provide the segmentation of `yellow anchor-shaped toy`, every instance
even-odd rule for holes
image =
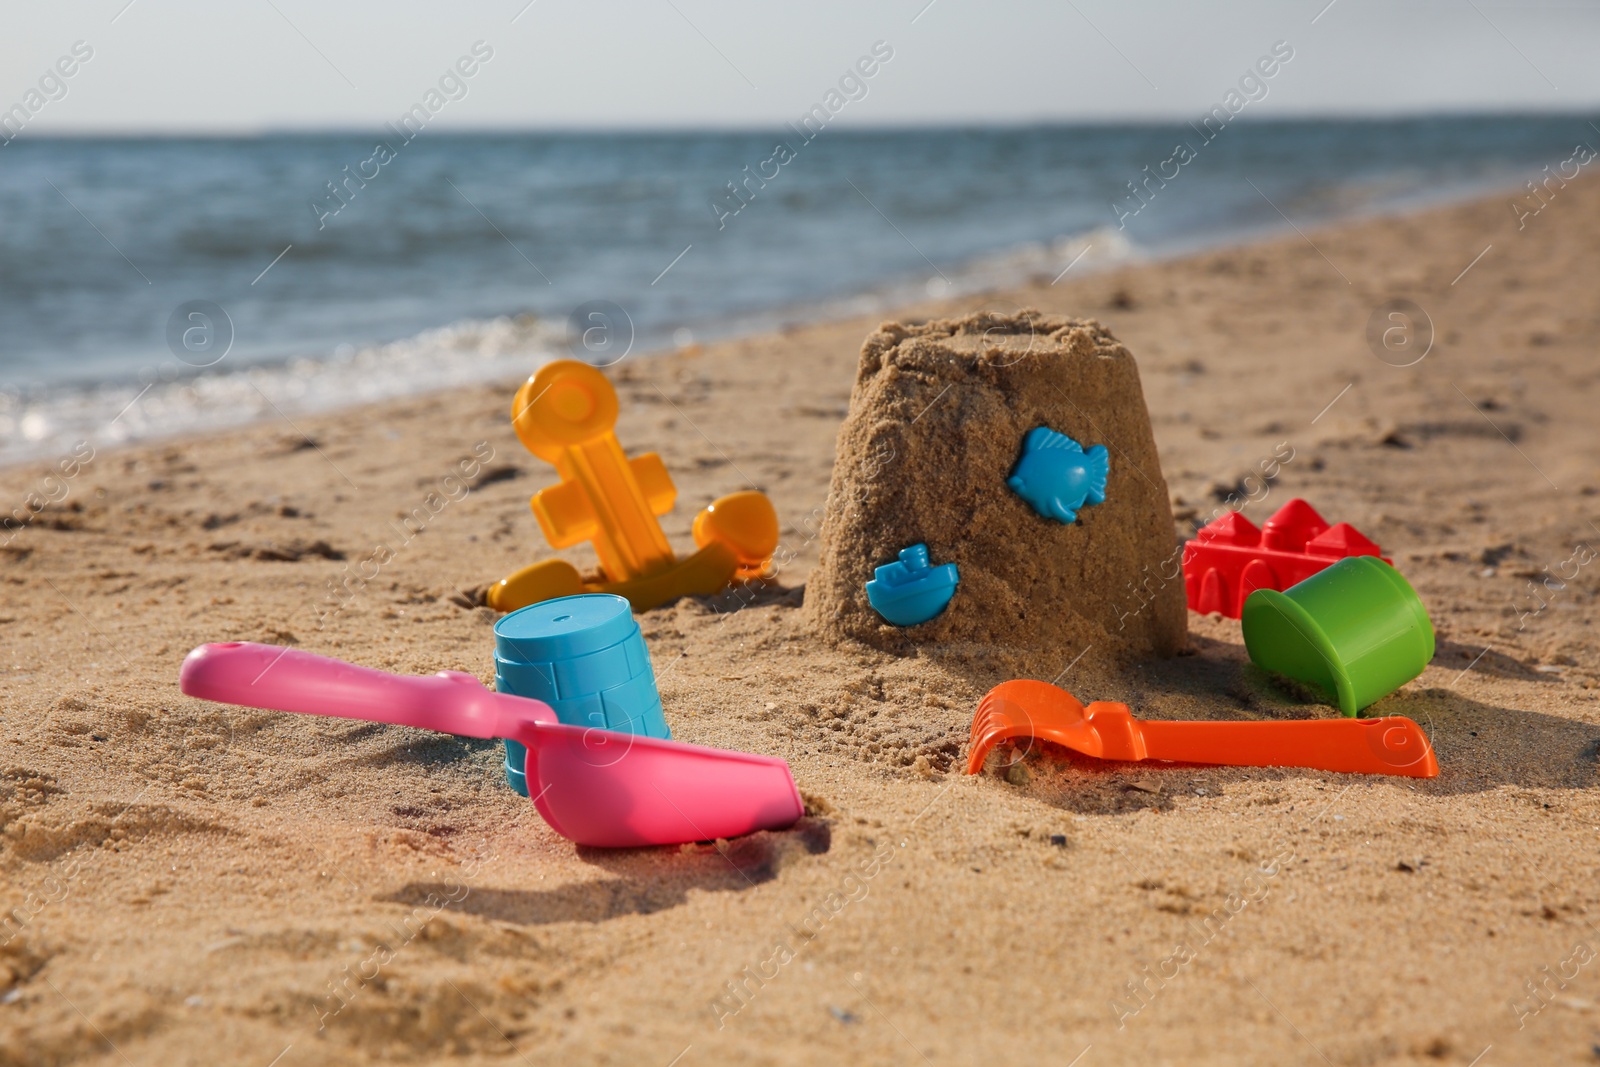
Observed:
[[[673,508],[677,491],[659,455],[651,452],[627,459],[613,431],[619,410],[615,390],[601,372],[582,362],[567,360],[547,364],[519,388],[512,410],[513,425],[525,448],[555,467],[562,481],[533,495],[530,505],[549,543],[556,549],[593,541],[606,582],[585,583],[574,565],[558,559],[527,566],[492,586],[485,599],[496,610],[509,611],[552,598],[590,592],[610,592],[627,598],[635,611],[643,611],[685,595],[713,595],[736,577],[755,577],[767,567],[778,540],[778,520],[770,502],[761,492],[746,491],[723,497],[697,514],[692,533],[700,551],[681,561],[676,558],[656,518]]]

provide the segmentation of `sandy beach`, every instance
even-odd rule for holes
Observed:
[[[669,725],[679,739],[785,757],[809,806],[800,825],[719,845],[616,852],[573,847],[505,786],[498,743],[214,705],[180,695],[176,673],[187,650],[206,641],[271,641],[398,672],[469,671],[492,684],[493,613],[477,601],[488,582],[550,554],[527,505],[554,473],[519,445],[507,415],[515,381],[121,450],[89,440],[90,452],[0,472],[6,508],[54,498],[0,547],[0,904],[0,1064],[729,1064],[1583,1064],[1599,1056],[1600,646],[1593,629],[1599,513],[1600,182],[1580,180],[1520,221],[1505,197],[1284,235],[1269,242],[900,310],[898,320],[1026,308],[1099,320],[1136,357],[1179,539],[1236,499],[1256,523],[1295,496],[1378,541],[1428,604],[1438,653],[1423,675],[1372,711],[1412,717],[1432,734],[1442,773],[1432,781],[1277,770],[1099,765],[1036,751],[1009,777],[960,773],[975,702],[1006,674],[819,640],[802,609],[861,345],[878,319],[808,325],[611,367],[628,452],[659,451],[680,490],[664,529],[683,550],[695,511],[719,495],[754,486],[771,495],[783,524],[777,580],[756,591],[685,600],[641,615]],[[1236,621],[1190,614],[1183,654],[1122,666],[1062,649],[1060,683],[1083,699],[1125,701],[1143,718],[1243,719],[1331,717],[1250,666]],[[1369,346],[1370,324],[1401,299],[1426,313],[1408,349]],[[592,568],[588,546],[561,555]]]

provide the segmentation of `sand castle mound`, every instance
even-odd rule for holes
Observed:
[[[1186,610],[1171,513],[1135,360],[1098,322],[1022,312],[1015,316],[984,314],[911,326],[887,322],[865,340],[847,418],[839,432],[819,565],[808,582],[805,603],[813,627],[828,640],[855,639],[896,654],[922,654],[1049,680],[1086,650],[1084,665],[1107,666],[1145,656],[1174,654],[1185,640]],[[958,564],[960,585],[940,615],[914,626],[892,626],[869,604],[865,584],[904,548],[925,543],[931,565]],[[1104,501],[1095,503],[1092,481],[1104,471]],[[1018,464],[1029,447],[1038,454],[1024,470]]]

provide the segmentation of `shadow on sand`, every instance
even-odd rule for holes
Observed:
[[[610,877],[564,885],[546,890],[472,888],[463,895],[461,886],[429,882],[410,883],[383,900],[414,906],[436,906],[442,900],[446,910],[522,925],[539,925],[567,922],[601,922],[627,915],[648,915],[684,904],[691,889],[722,892],[747,890],[776,878],[783,866],[799,856],[826,853],[832,844],[829,824],[808,816],[787,831],[765,831],[727,842],[724,848],[706,845],[683,848],[617,849],[578,848],[580,859],[607,872]]]

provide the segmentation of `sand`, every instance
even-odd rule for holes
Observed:
[[[1028,312],[1012,315],[981,314],[914,325],[886,322],[864,342],[848,415],[841,429],[821,535],[820,562],[806,582],[806,617],[813,631],[829,642],[859,641],[895,655],[932,661],[985,689],[1014,676],[1053,678],[1072,662],[1087,674],[1155,655],[1172,656],[1184,645],[1185,607],[1171,510],[1134,358],[1100,323]],[[1039,428],[1071,436],[1077,447],[1106,456],[1103,500],[1091,501],[1085,491],[1062,505],[1075,510],[1070,523],[1043,514],[1009,485],[1025,440]],[[890,624],[872,607],[864,588],[878,567],[920,542],[935,566],[954,564],[960,578],[954,594],[936,617],[907,628]]]
[[[512,382],[298,421],[190,440],[94,454],[55,502],[1,549],[0,900],[12,910],[0,952],[0,1062],[119,1064],[611,1063],[1592,1064],[1600,1034],[1600,931],[1596,931],[1600,650],[1594,634],[1600,319],[1600,183],[1570,184],[1520,233],[1503,199],[1321,229],[1259,245],[899,311],[900,320],[1026,307],[1100,320],[1136,355],[1180,535],[1234,497],[1256,522],[1296,494],[1379,541],[1428,602],[1440,638],[1434,664],[1379,710],[1413,716],[1432,732],[1443,773],[1431,782],[1264,770],[1092,766],[1033,755],[1013,781],[955,772],[979,690],[964,676],[860,646],[833,650],[810,633],[801,606],[860,345],[877,320],[815,325],[618,367],[624,447],[660,450],[681,491],[666,528],[680,548],[699,505],[754,484],[777,502],[786,550],[776,585],[747,597],[684,601],[642,616],[673,732],[684,739],[787,757],[813,812],[797,829],[710,847],[614,853],[574,849],[503,785],[498,746],[382,727],[224,708],[180,696],[176,669],[190,646],[221,638],[285,642],[395,671],[490,670],[492,614],[461,594],[546,553],[525,500],[550,473],[516,444],[506,415]],[[1187,653],[1061,684],[1159,719],[1327,716],[1249,669],[1235,622],[1190,616]],[[1436,336],[1420,363],[1405,349],[1368,349],[1373,309],[1402,298],[1426,308]],[[55,464],[5,471],[6,499],[23,500]],[[347,568],[369,576],[344,603],[328,595]],[[479,458],[470,493],[442,480]]]

